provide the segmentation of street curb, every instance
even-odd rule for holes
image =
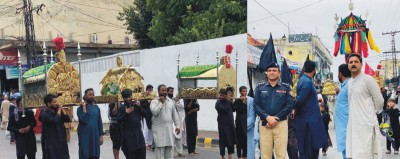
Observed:
[[[218,145],[219,143],[219,139],[207,138],[197,138],[197,143],[206,144]]]

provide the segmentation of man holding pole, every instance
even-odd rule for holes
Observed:
[[[41,138],[43,154],[43,159],[70,159],[67,141],[66,130],[64,123],[70,122],[70,117],[64,112],[63,107],[58,101],[56,97],[51,94],[49,94],[44,97],[44,102],[46,105],[46,107],[40,114],[39,120],[42,122],[42,133]]]
[[[91,88],[85,90],[83,99],[85,100],[77,110],[77,113],[79,121],[78,127],[79,149],[79,159],[98,159],[100,156],[100,147],[103,143],[103,135],[104,135],[100,109],[94,102],[94,90]]]

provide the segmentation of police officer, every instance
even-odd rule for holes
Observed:
[[[278,63],[272,63],[267,66],[266,74],[268,79],[267,83],[258,85],[255,90],[254,104],[256,113],[260,118],[261,121],[259,125],[260,140],[261,158],[266,159],[270,159],[272,156],[272,150],[275,149],[276,157],[278,159],[282,159],[286,158],[287,151],[288,133],[288,124],[286,119],[288,115],[292,109],[293,105],[293,99],[290,93],[290,88],[284,85],[279,82],[280,75],[280,71]]]

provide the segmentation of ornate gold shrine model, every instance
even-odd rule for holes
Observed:
[[[293,77],[292,82],[293,80],[293,86],[291,88],[292,96],[295,97],[297,96],[296,87],[297,89],[298,78],[298,74],[294,74]]]
[[[117,68],[111,68],[103,78],[100,83],[102,85],[101,90],[101,96],[96,96],[94,100],[98,103],[110,103],[115,102],[122,101],[122,98],[120,94],[122,90],[127,88],[133,90],[132,98],[137,99],[152,99],[156,98],[156,94],[149,94],[145,93],[145,89],[142,82],[143,78],[136,70],[129,65],[127,66],[122,66],[122,57],[118,55],[117,60]]]
[[[331,81],[330,76],[329,76],[327,81],[324,83],[322,93],[324,95],[336,95],[336,92],[337,86]]]
[[[56,54],[56,59],[60,62],[54,63],[50,63],[46,65],[47,69],[47,84],[46,86],[45,71],[44,66],[41,66],[33,68],[24,73],[22,77],[24,90],[24,99],[26,107],[31,108],[40,107],[44,106],[43,99],[46,94],[46,91],[51,94],[58,96],[58,102],[66,106],[76,105],[79,101],[80,91],[80,86],[79,75],[78,71],[74,68],[72,64],[66,62],[65,53],[63,50]]]
[[[234,90],[236,90],[236,72],[233,67],[227,68],[224,61],[224,55],[220,59],[221,64],[218,68],[218,76],[217,73],[217,65],[206,65],[186,66],[181,69],[178,74],[179,76],[180,87],[179,90],[179,97],[183,99],[217,99],[218,90],[222,88],[233,87]],[[216,87],[198,87],[199,80],[217,80],[218,84],[218,88]],[[233,94],[231,95],[234,97],[237,95]]]

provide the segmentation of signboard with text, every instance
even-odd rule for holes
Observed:
[[[18,67],[7,67],[6,70],[6,78],[9,79],[18,79],[19,72]]]
[[[17,51],[16,49],[14,50],[4,50],[0,51],[0,65],[16,65],[18,62]]]
[[[308,33],[310,34],[293,34],[289,35],[289,43],[300,42],[310,42],[312,39],[312,34]]]

